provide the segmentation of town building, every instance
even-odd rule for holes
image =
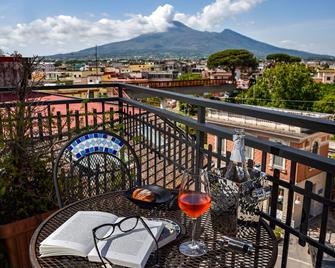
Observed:
[[[202,77],[206,79],[223,79],[227,80],[231,79],[232,75],[231,72],[228,72],[224,70],[220,70],[218,69],[216,70],[204,70],[202,73]]]
[[[316,74],[313,78],[316,82],[324,84],[335,84],[335,69],[327,69],[323,70],[317,70]]]

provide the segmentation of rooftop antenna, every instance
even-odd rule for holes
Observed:
[[[96,67],[96,78],[98,75],[98,49],[97,44],[95,48],[95,53]]]

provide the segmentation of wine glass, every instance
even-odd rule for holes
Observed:
[[[208,176],[206,170],[200,170],[199,174],[195,174],[188,172],[184,172],[182,182],[179,189],[178,203],[181,210],[188,216],[193,220],[192,236],[192,240],[184,243],[180,245],[179,249],[181,253],[187,256],[195,257],[204,255],[207,251],[207,247],[203,242],[195,240],[196,220],[210,208],[211,201]]]

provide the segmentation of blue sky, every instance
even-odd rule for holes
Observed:
[[[128,39],[144,33],[165,31],[169,27],[172,20],[179,20],[191,27],[199,30],[218,31],[229,28],[248,36],[277,46],[302,50],[319,53],[335,55],[335,0],[324,0],[320,1],[310,0],[201,0],[194,1],[184,0],[172,0],[168,1],[154,0],[125,0],[121,1],[113,0],[64,0],[48,1],[36,0],[32,1],[24,0],[1,0],[0,7],[0,47],[7,52],[17,50],[26,55],[38,54],[40,55],[77,50],[93,45]]]

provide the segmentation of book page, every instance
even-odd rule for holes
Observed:
[[[76,255],[86,257],[89,252],[94,248],[94,242],[92,233],[92,229],[102,224],[109,223],[115,223],[118,217],[110,213],[101,212],[95,211],[79,211],[63,224],[47,238],[41,242],[40,249],[42,256],[71,255]]]
[[[140,268],[144,267],[152,251],[155,250],[155,244],[153,239],[149,233],[145,228],[139,220],[137,227],[132,231],[125,233],[116,228],[110,239],[104,241],[100,241],[98,244],[99,251],[101,255],[109,260],[114,264],[129,267]],[[159,238],[164,226],[161,222],[146,221],[156,239]],[[95,249],[94,248],[88,255],[89,261],[101,262]]]

